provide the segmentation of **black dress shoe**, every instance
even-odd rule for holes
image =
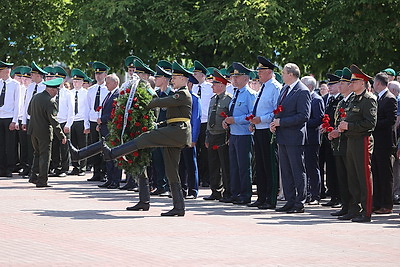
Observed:
[[[100,188],[106,188],[112,184],[112,182],[110,181],[108,181],[103,184],[97,186]]]
[[[263,204],[259,206],[258,205],[258,209],[275,209],[276,207],[276,205],[274,205],[267,203],[265,203]]]
[[[207,197],[203,197],[203,199],[209,201],[219,200],[223,197],[220,195],[219,196],[217,195],[211,194],[211,195]]]
[[[36,184],[36,187],[39,188],[44,188],[53,187],[51,185],[45,184]]]
[[[342,207],[342,203],[338,202],[336,203],[335,203],[332,205],[330,206],[333,208],[341,208]]]
[[[111,184],[106,188],[111,189],[118,189],[119,188],[119,184],[117,183],[113,183]]]
[[[247,205],[249,207],[259,207],[259,206],[264,204],[264,202],[258,200],[254,202]]]
[[[197,197],[198,196],[193,194],[189,194],[183,198],[188,199],[196,199]]]
[[[347,214],[349,212],[346,210],[341,209],[341,210],[334,212],[330,213],[330,215],[335,216],[342,216]]]
[[[236,205],[246,205],[252,201],[249,200],[238,200],[231,202]]]
[[[62,172],[55,175],[58,177],[65,177],[68,175],[64,172]]]
[[[87,174],[83,171],[82,171],[78,173],[78,176],[84,176]]]
[[[38,180],[38,177],[35,175],[31,175],[29,178],[28,182],[30,183],[37,184]]]
[[[276,212],[286,212],[292,209],[294,207],[290,205],[285,204],[287,205],[285,205],[282,207],[275,209]]]
[[[360,223],[367,222],[371,222],[371,216],[368,216],[361,214],[359,215],[356,217],[355,217],[350,221],[354,222],[358,222]]]
[[[79,174],[79,170],[78,169],[74,169],[66,174],[71,175],[78,175]]]
[[[219,202],[228,203],[232,203],[238,199],[231,197],[224,197],[220,199]]]
[[[25,169],[18,174],[21,176],[27,176],[29,173],[29,169]]]
[[[183,216],[185,215],[185,211],[186,210],[182,209],[183,210],[174,208],[173,209],[167,212],[163,213],[161,213],[161,216]]]
[[[13,177],[13,174],[11,172],[7,172],[5,175],[5,177]]]
[[[168,191],[166,191],[163,193],[159,194],[159,196],[164,197],[169,197],[170,195],[170,191],[166,190]]]
[[[304,213],[304,208],[293,208],[289,210],[286,212],[290,214],[295,213]]]
[[[150,203],[149,202],[145,202],[139,201],[137,204],[131,207],[127,207],[126,210],[133,211],[140,211],[140,210],[144,211],[148,211],[150,207]]]
[[[95,175],[90,178],[86,180],[91,182],[94,181],[102,181],[102,176],[100,175]]]
[[[123,190],[128,190],[134,188],[134,185],[130,184],[131,183],[127,183],[123,186],[118,188],[118,189]]]
[[[156,195],[159,195],[166,192],[166,190],[162,189],[156,189],[156,190],[150,193],[150,195],[154,195],[152,196]]]
[[[352,220],[354,218],[359,216],[359,214],[355,213],[357,214],[353,213],[348,213],[342,216],[339,216],[338,219],[341,220]]]

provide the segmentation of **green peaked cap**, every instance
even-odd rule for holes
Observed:
[[[68,75],[65,69],[59,66],[54,67],[53,69],[55,76],[62,78],[64,78],[68,76]]]
[[[72,69],[71,73],[71,77],[74,79],[80,80],[84,80],[85,78],[86,77],[87,77],[85,73],[82,70],[75,68],[73,69]]]
[[[161,60],[156,64],[165,70],[171,72],[172,70],[172,63],[168,62],[170,61],[163,60]]]
[[[0,69],[10,68],[15,64],[13,63],[8,63],[1,61],[0,62]]]
[[[136,69],[135,72],[138,73],[146,73],[152,75],[154,75],[155,72],[147,65],[142,62],[141,60],[134,60],[134,65]]]
[[[22,70],[21,74],[22,72],[23,77],[27,77],[30,78],[31,76],[31,71],[32,71],[31,67],[27,66],[22,66]]]
[[[125,60],[125,66],[129,68],[129,67],[133,68],[135,67],[134,65],[134,61],[137,60],[141,61],[142,63],[142,61],[139,57],[135,56],[128,56]]]
[[[396,73],[394,69],[391,68],[387,68],[382,71],[382,72],[386,73],[388,75],[392,76],[396,76]]]
[[[47,81],[46,81],[42,83],[48,87],[53,87],[55,88],[60,86],[63,82],[63,78],[57,78]]]
[[[10,75],[12,76],[15,75],[22,77],[23,66],[18,66],[12,70]]]
[[[95,62],[94,62],[92,66],[96,73],[99,72],[105,72],[111,69],[105,64],[101,62],[97,61]]]
[[[190,71],[185,68],[175,61],[174,61],[172,65],[173,76],[174,75],[179,75],[183,76],[188,77],[191,75],[193,75],[193,72]]]
[[[340,81],[343,81],[350,82],[352,74],[352,73],[349,68],[345,67],[344,67],[342,71],[342,75]]]
[[[206,67],[200,62],[197,60],[195,60],[194,63],[194,72],[201,72],[205,74],[206,76],[208,72],[208,71]]]
[[[33,61],[31,65],[31,73],[36,73],[46,75],[44,74],[48,74],[47,72],[42,69]]]
[[[53,67],[49,66],[45,67],[43,70],[46,72],[48,73],[45,75],[50,76],[54,76],[54,72],[55,74]]]

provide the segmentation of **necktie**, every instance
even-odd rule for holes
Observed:
[[[78,91],[76,91],[75,98],[75,116],[78,112]]]
[[[229,116],[233,116],[233,113],[236,102],[239,92],[240,91],[236,88],[233,90],[235,90],[235,94],[233,99],[232,102],[232,103],[229,109]]]
[[[261,88],[255,103],[252,114],[255,116],[256,116],[257,107],[260,99],[263,92],[263,90],[265,86],[265,84],[263,84]]]
[[[32,98],[37,92],[38,84],[36,84],[34,90],[32,94]]]
[[[111,92],[109,92],[106,97],[104,101],[103,102],[102,106],[104,107],[111,95]]]
[[[199,85],[198,88],[198,95],[200,99],[201,97],[201,88],[202,90],[201,85]]]
[[[55,99],[57,109],[59,109],[59,96],[60,92],[58,92]]]
[[[216,97],[215,104],[214,104],[212,109],[211,112],[209,123],[211,128],[213,128],[215,126],[216,120],[216,113],[218,105],[219,99],[219,95],[216,95]]]
[[[3,87],[1,91],[0,98],[0,106],[1,108],[4,104],[6,89],[6,83],[7,82],[3,81],[4,83]]]
[[[286,86],[283,90],[283,91],[280,98],[279,105],[281,105],[281,104],[287,95],[289,90],[290,86]]]
[[[99,86],[97,91],[94,105],[94,110],[96,111],[98,108],[100,104],[100,91],[101,87]]]

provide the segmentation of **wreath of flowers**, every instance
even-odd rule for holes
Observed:
[[[131,106],[128,110],[128,114],[126,127],[122,136],[122,134],[124,123],[125,110],[131,89],[121,90],[119,97],[114,100],[112,112],[111,113],[111,120],[108,124],[109,134],[107,141],[107,143],[111,148],[127,142],[144,133],[152,129],[155,118],[154,113],[152,110],[146,108],[149,103],[152,99],[152,95],[147,91],[150,86],[146,81],[140,80],[135,93]],[[123,157],[118,158],[116,163],[117,167],[124,170],[128,173],[135,177],[143,172],[143,169],[150,164],[151,158],[151,149],[142,149],[134,152]]]

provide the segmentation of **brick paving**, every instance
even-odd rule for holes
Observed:
[[[99,189],[96,183],[85,182],[91,176],[87,173],[86,177],[71,176],[64,178],[50,178],[52,188],[38,189],[17,175],[12,178],[0,177],[0,266],[154,266],[311,266],[378,266],[398,266],[400,255],[400,225],[399,206],[395,206],[394,214],[374,216],[371,224],[361,224],[339,221],[328,214],[334,209],[319,206],[315,207],[307,206],[305,214],[285,214],[215,202],[207,202],[201,199],[210,193],[208,189],[202,188],[198,199],[186,201],[187,211],[185,217],[161,217],[160,213],[170,209],[172,200],[164,197],[152,197],[150,212],[140,212],[125,211],[125,208],[138,200],[138,193],[118,190]]]

